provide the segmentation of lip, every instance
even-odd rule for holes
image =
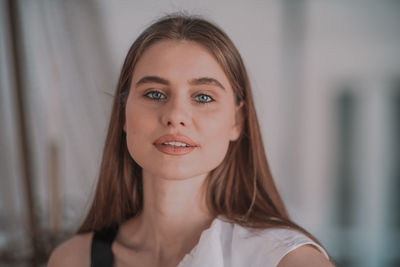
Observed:
[[[180,156],[185,155],[190,153],[198,147],[198,146],[195,142],[185,135],[179,134],[173,135],[175,134],[168,134],[159,138],[153,143],[157,149],[161,152],[169,155]],[[189,145],[189,147],[177,147],[168,145],[164,145],[162,144],[166,142],[180,142]]]
[[[197,147],[198,145],[192,140],[188,137],[184,135],[180,134],[169,134],[162,136],[155,141],[154,144],[155,145],[161,145],[166,142],[179,142],[184,143],[192,147]]]

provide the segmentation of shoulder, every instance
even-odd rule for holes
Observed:
[[[252,262],[256,261],[256,264],[266,266],[274,266],[285,267],[289,266],[293,267],[300,266],[332,266],[329,261],[329,256],[326,251],[326,250],[303,233],[297,230],[289,228],[278,228],[254,229],[245,227],[235,226],[234,236],[236,236],[234,245],[236,249],[249,252],[253,257],[245,257],[247,261]],[[305,261],[298,265],[292,264],[295,262],[300,262],[301,259]],[[317,265],[312,265],[314,260]],[[319,264],[324,262],[326,265]]]
[[[274,243],[274,254],[277,258],[277,267],[295,267],[308,266],[312,267],[316,266],[321,267],[330,267],[334,266],[329,262],[329,257],[325,249],[303,233],[297,230],[288,228],[272,228],[262,232],[263,237],[266,238]]]
[[[329,261],[327,259],[324,255],[313,246],[308,244],[309,245],[304,245],[297,248],[291,251],[282,258],[277,266],[278,267],[300,267],[304,266],[315,267],[334,267],[334,265]]]
[[[79,234],[68,240],[57,247],[51,254],[48,263],[47,267],[60,267],[67,266],[86,267],[90,266],[90,254],[91,244],[93,233],[87,233],[83,234]]]

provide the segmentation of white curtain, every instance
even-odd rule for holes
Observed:
[[[17,1],[19,24],[18,42],[22,45],[20,63],[23,79],[22,83],[27,132],[30,158],[33,167],[31,175],[35,203],[34,207],[39,229],[43,232],[42,237],[46,237],[45,233],[64,230],[75,231],[87,207],[98,170],[112,99],[112,94],[116,81],[116,71],[110,66],[110,52],[106,45],[101,16],[95,1],[56,1],[46,0],[30,1]],[[0,133],[0,168],[1,174],[0,201],[0,248],[14,247],[23,249],[19,253],[29,252],[27,236],[26,195],[22,181],[21,158],[17,110],[15,106],[15,89],[12,57],[11,52],[9,16],[6,1],[1,1],[1,34],[9,38],[1,38],[1,77],[0,120],[2,129]]]

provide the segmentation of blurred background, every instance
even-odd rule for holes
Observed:
[[[268,159],[279,190],[293,219],[317,237],[341,267],[391,267],[400,266],[400,1],[391,0],[369,1],[302,0],[238,1],[179,1],[35,0],[0,0],[0,246],[0,266],[44,266],[51,248],[73,235],[82,221],[93,197],[115,87],[123,60],[131,44],[142,30],[158,17],[173,11],[186,11],[190,14],[199,14],[221,26],[237,45],[249,72]]]

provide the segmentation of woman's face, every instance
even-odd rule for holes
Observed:
[[[218,166],[225,157],[230,141],[234,141],[239,137],[241,129],[241,117],[240,106],[235,105],[233,90],[223,70],[218,63],[206,49],[196,43],[188,41],[175,41],[169,40],[159,42],[149,47],[139,60],[134,70],[129,94],[126,106],[126,121],[124,127],[127,137],[127,145],[131,156],[143,169],[143,175],[149,174],[166,179],[184,179],[206,174]],[[190,147],[182,147],[183,143],[190,145]]]

